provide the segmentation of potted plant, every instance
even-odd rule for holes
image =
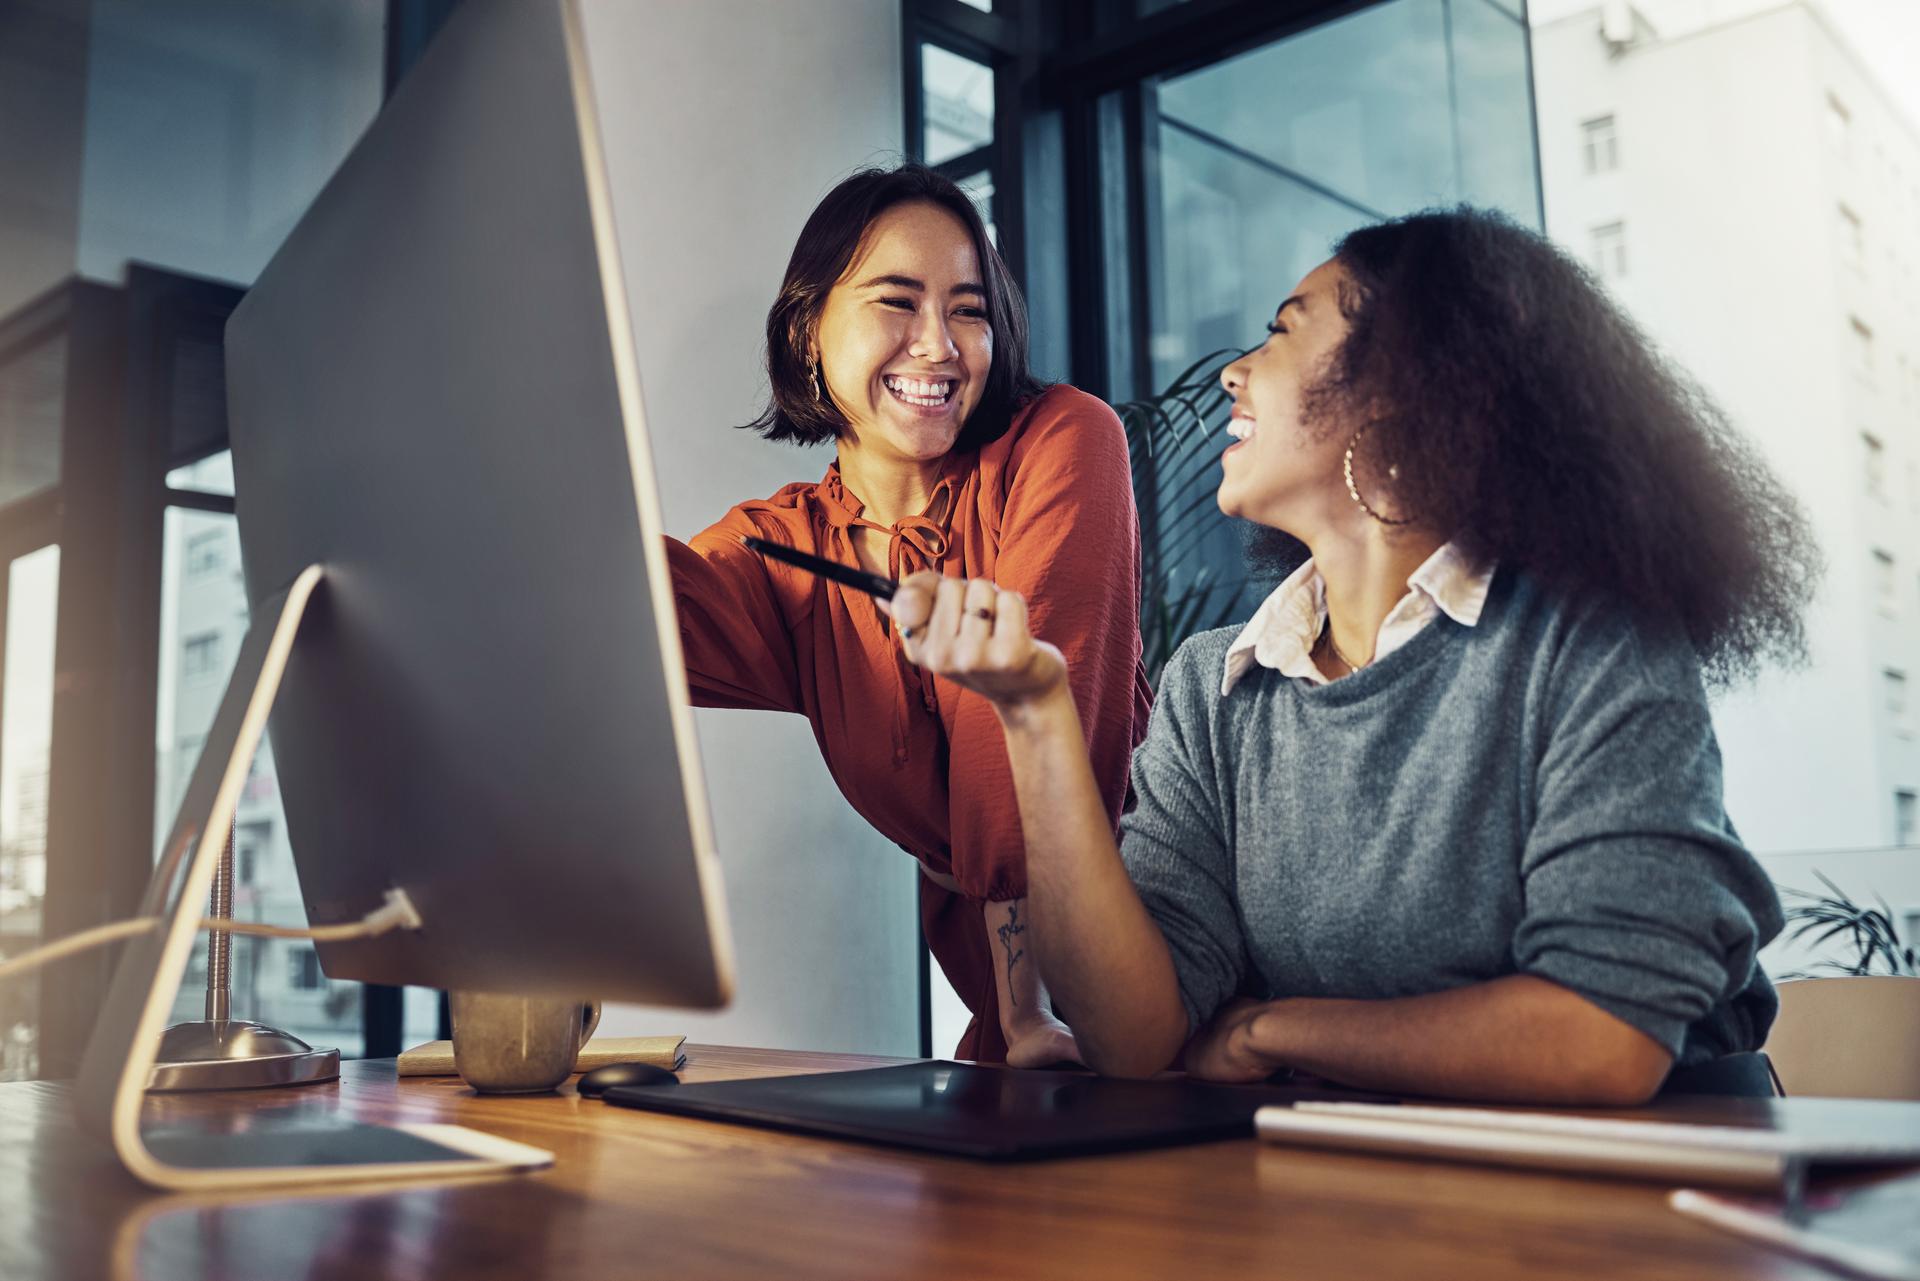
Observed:
[[[1814,977],[1818,973],[1857,976],[1880,974],[1920,977],[1920,956],[1911,940],[1904,939],[1890,906],[1876,894],[1877,908],[1859,906],[1826,876],[1815,873],[1828,892],[1821,894],[1780,886],[1783,895],[1801,901],[1787,908],[1785,938],[1796,941],[1805,940],[1815,945],[1845,936],[1854,951],[1851,961],[1826,960],[1816,963],[1811,970],[1795,971],[1781,977],[1786,980]]]
[[[1785,1088],[1795,1095],[1920,1100],[1920,958],[1883,898],[1875,908],[1859,905],[1822,874],[1815,873],[1828,892],[1820,894],[1782,887],[1783,895],[1795,901],[1787,910],[1787,938],[1817,944],[1844,939],[1853,950],[1850,959],[1818,961],[1811,969],[1784,975],[1778,987],[1780,1008],[1765,1047]]]

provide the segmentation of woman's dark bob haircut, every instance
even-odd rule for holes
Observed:
[[[1805,660],[1804,612],[1821,572],[1821,560],[1799,503],[1702,390],[1661,355],[1583,268],[1544,238],[1495,213],[1462,207],[1417,214],[1353,231],[1334,250],[1351,281],[1338,299],[1351,332],[1304,399],[1307,423],[1366,433],[1356,443],[1369,471],[1383,478],[1392,467],[1391,502],[1415,523],[1569,594],[1606,597],[1648,620],[1685,631],[1711,685],[1751,676],[1763,660]]]
[[[744,426],[772,440],[811,444],[841,437],[850,425],[831,403],[816,398],[810,354],[829,292],[845,274],[873,221],[888,209],[910,201],[927,201],[952,213],[967,228],[980,266],[993,342],[993,358],[982,397],[954,443],[955,452],[980,448],[1005,433],[1017,408],[1041,390],[1027,364],[1028,328],[1024,300],[989,238],[977,208],[963,189],[935,170],[914,162],[891,169],[867,168],[852,174],[830,191],[810,215],[793,250],[780,292],[767,317],[767,364],[772,396],[761,416]]]

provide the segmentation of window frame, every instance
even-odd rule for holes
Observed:
[[[1580,123],[1584,175],[1595,176],[1615,172],[1620,168],[1619,132],[1616,113],[1610,111],[1600,115],[1583,119]]]
[[[1899,579],[1898,562],[1892,552],[1880,547],[1873,547],[1870,552],[1874,568],[1874,582],[1871,588],[1876,609],[1882,616],[1890,619],[1898,617],[1898,587]]]
[[[1866,259],[1863,218],[1845,200],[1838,200],[1835,207],[1840,224],[1841,262],[1856,273],[1864,274],[1866,269]]]
[[[1874,328],[1856,314],[1849,313],[1847,317],[1851,356],[1849,363],[1855,378],[1870,386],[1875,382],[1875,333]]]
[[[1863,429],[1860,433],[1863,454],[1862,459],[1862,477],[1865,496],[1869,499],[1885,505],[1891,501],[1887,474],[1888,456],[1885,441],[1878,433]]]
[[[1626,238],[1626,224],[1623,218],[1593,225],[1590,229],[1590,245],[1593,269],[1600,280],[1609,284],[1627,279],[1629,274],[1628,248]]]

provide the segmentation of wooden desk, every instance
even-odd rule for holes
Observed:
[[[7,1281],[334,1278],[586,1279],[747,1277],[900,1278],[1342,1277],[1535,1278],[1831,1277],[1829,1273],[1672,1214],[1655,1186],[1269,1147],[1251,1140],[1005,1167],[618,1109],[564,1092],[540,1097],[478,1098],[454,1078],[396,1078],[391,1060],[347,1063],[340,1085],[153,1099],[154,1117],[234,1116],[262,1107],[341,1108],[368,1120],[454,1121],[555,1151],[558,1165],[538,1175],[261,1198],[165,1196],[145,1190],[72,1126],[65,1084],[0,1084],[0,1277]],[[895,1060],[689,1046],[688,1081],[881,1065]]]

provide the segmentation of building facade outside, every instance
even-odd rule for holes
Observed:
[[[59,547],[50,545],[20,557],[0,568],[5,577],[4,661],[0,663],[0,958],[23,953],[42,942],[43,906],[47,883],[47,842],[55,630],[52,606],[58,576]],[[30,981],[0,983],[0,1082],[32,1075],[37,1064],[38,985]]]
[[[1697,379],[1793,489],[1809,513],[1828,565],[1809,616],[1812,664],[1802,672],[1775,672],[1718,700],[1715,715],[1725,762],[1729,813],[1778,885],[1816,891],[1822,873],[1863,904],[1882,895],[1900,918],[1920,913],[1920,746],[1915,686],[1920,682],[1920,138],[1817,5],[1801,1],[1740,18],[1662,31],[1627,3],[1601,4],[1533,27],[1540,161],[1549,233],[1595,273],[1656,343]],[[1804,948],[1775,946],[1767,960],[1777,973],[1809,960]]]
[[[168,512],[163,570],[159,702],[156,730],[155,854],[171,828],[249,624],[237,531],[233,516],[176,508]],[[362,1049],[360,984],[327,979],[313,944],[301,940],[234,937],[229,968],[234,1016],[266,1023],[351,1056]],[[234,918],[297,927],[307,920],[273,767],[270,745],[263,740],[241,793],[234,827]],[[207,941],[202,934],[175,1002],[173,1018],[179,1022],[203,1018]],[[231,490],[230,462],[224,454],[175,474],[179,487]]]

